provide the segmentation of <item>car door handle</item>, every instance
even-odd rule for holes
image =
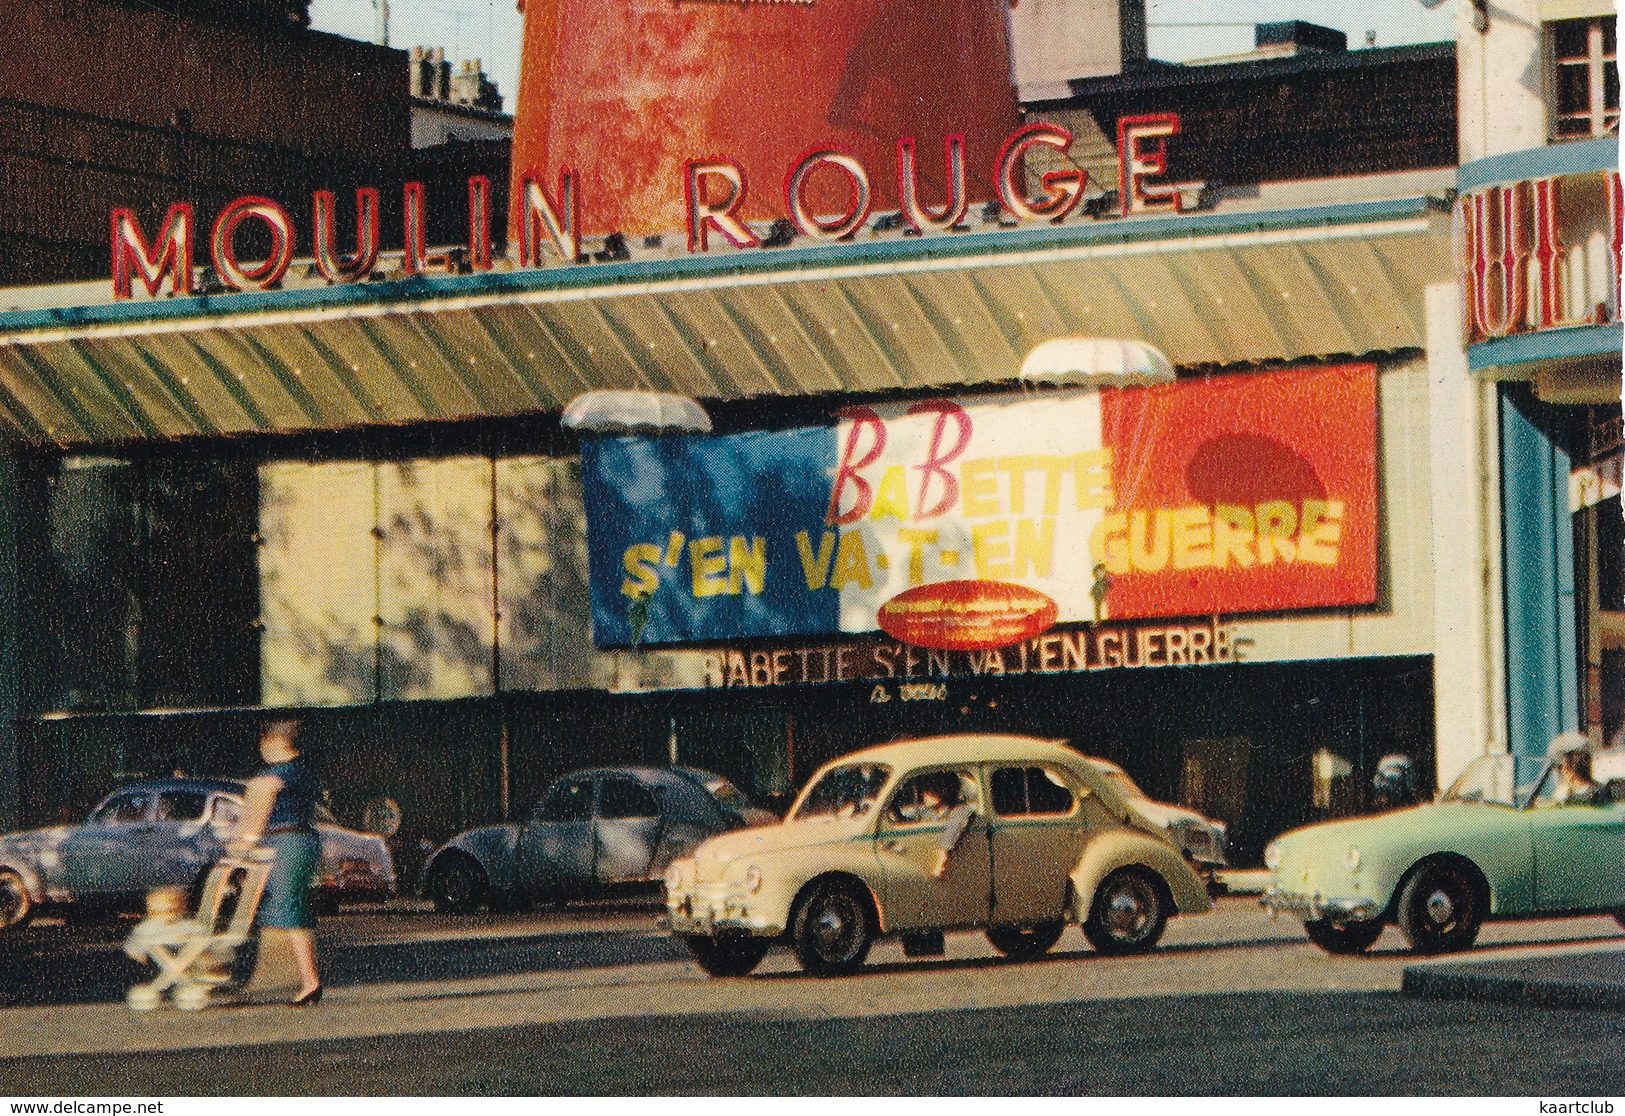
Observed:
[[[882,843],[881,847],[883,851],[901,855],[906,854],[907,850],[903,844],[897,841],[887,841]]]

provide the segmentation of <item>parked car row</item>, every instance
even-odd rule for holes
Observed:
[[[243,808],[245,785],[239,780],[179,778],[138,783],[117,789],[98,804],[81,823],[46,827],[0,837],[0,932],[20,928],[42,909],[69,912],[139,910],[146,892],[162,885],[198,889],[210,867],[221,855]],[[381,838],[342,827],[320,807],[315,825],[321,840],[321,865],[312,884],[318,903],[328,907],[339,903],[379,901],[396,894],[396,877],[390,850]]]
[[[572,772],[549,786],[526,821],[467,830],[435,850],[424,864],[424,892],[442,912],[461,913],[664,885],[665,923],[712,976],[741,976],[753,970],[775,941],[786,941],[809,973],[834,976],[859,969],[876,938],[897,935],[909,956],[941,955],[947,930],[981,929],[995,948],[1014,959],[1042,955],[1074,922],[1101,953],[1130,953],[1154,948],[1170,917],[1209,911],[1226,861],[1224,824],[1148,797],[1118,765],[1080,754],[1061,741],[1002,735],[960,735],[901,741],[844,756],[818,770],[780,822],[719,775],[684,767],[624,767]],[[1434,803],[1291,830],[1268,846],[1266,909],[1302,918],[1308,938],[1331,954],[1363,952],[1392,924],[1423,954],[1466,949],[1487,919],[1610,913],[1625,927],[1625,779],[1573,792],[1564,758],[1556,752],[1530,783],[1517,786],[1512,756],[1481,756]],[[119,788],[83,822],[0,837],[0,930],[20,926],[40,908],[129,907],[154,885],[195,886],[223,849],[224,836],[242,809],[243,783],[178,778]],[[394,868],[383,840],[340,827],[326,814],[319,820],[324,862],[315,887],[330,902],[385,898],[395,890]]]

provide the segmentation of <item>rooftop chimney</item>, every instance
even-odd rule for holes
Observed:
[[[1260,49],[1271,48],[1286,48],[1282,53],[1304,53],[1312,51],[1334,53],[1347,51],[1347,36],[1343,32],[1304,21],[1259,23],[1255,27],[1255,46]]]
[[[1147,56],[1145,0],[1022,0],[1009,8],[1013,79],[1022,103],[1070,96],[1069,81],[1115,75],[1145,63]]]

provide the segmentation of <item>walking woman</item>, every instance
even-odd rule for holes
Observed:
[[[301,985],[293,1006],[313,1006],[321,1000],[322,986],[317,967],[309,895],[311,883],[320,863],[320,840],[314,825],[314,809],[321,790],[316,776],[300,756],[297,721],[278,721],[263,728],[259,749],[267,766],[247,783],[245,810],[236,837],[248,843],[261,843],[275,853],[259,911],[260,926],[285,931],[298,968]]]

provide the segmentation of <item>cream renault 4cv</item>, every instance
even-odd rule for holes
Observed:
[[[682,938],[706,973],[737,977],[753,971],[775,939],[787,938],[805,971],[822,977],[849,973],[861,966],[876,936],[899,934],[910,957],[943,953],[943,931],[982,927],[995,948],[1015,959],[1037,956],[1053,946],[1068,922],[1078,922],[1096,949],[1114,954],[1148,950],[1159,940],[1170,914],[1207,912],[1212,904],[1204,882],[1158,823],[1136,809],[1113,765],[1089,759],[1061,743],[1018,736],[957,735],[898,742],[846,755],[817,771],[782,824],[720,835],[700,844],[692,857],[672,862],[665,877],[667,928]]]

